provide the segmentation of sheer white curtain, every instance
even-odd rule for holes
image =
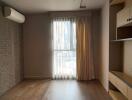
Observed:
[[[73,18],[53,18],[52,23],[53,40],[53,79],[75,79],[76,77],[76,26],[75,19]]]

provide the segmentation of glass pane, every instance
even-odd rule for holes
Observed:
[[[53,25],[54,27],[53,26],[54,40],[54,50],[61,50],[59,49],[64,50],[68,49],[66,50],[70,49],[70,21],[54,21]]]
[[[74,51],[54,51],[54,72],[53,72],[55,77],[62,78],[75,78],[76,76],[76,52]]]
[[[74,21],[69,20],[59,19],[58,21],[58,19],[53,22],[53,38],[54,42],[53,40],[54,48],[54,55],[53,72],[53,77],[56,78],[76,78],[76,25]]]

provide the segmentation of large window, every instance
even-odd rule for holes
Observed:
[[[62,18],[58,18],[53,20],[53,78],[58,79],[71,79],[76,78],[76,27],[75,20],[70,18],[71,19]]]

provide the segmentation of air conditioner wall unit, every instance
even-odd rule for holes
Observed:
[[[4,7],[4,17],[11,20],[16,22],[19,23],[24,23],[25,21],[25,16],[14,9],[9,7]]]

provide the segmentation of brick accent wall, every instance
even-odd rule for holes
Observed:
[[[3,94],[8,90],[14,86],[18,83],[23,79],[23,75],[21,74],[23,74],[22,61],[21,51],[22,51],[21,45],[22,37],[21,39],[22,35],[22,26],[19,24],[9,20],[3,17],[2,13],[2,9],[0,7],[0,97]]]

